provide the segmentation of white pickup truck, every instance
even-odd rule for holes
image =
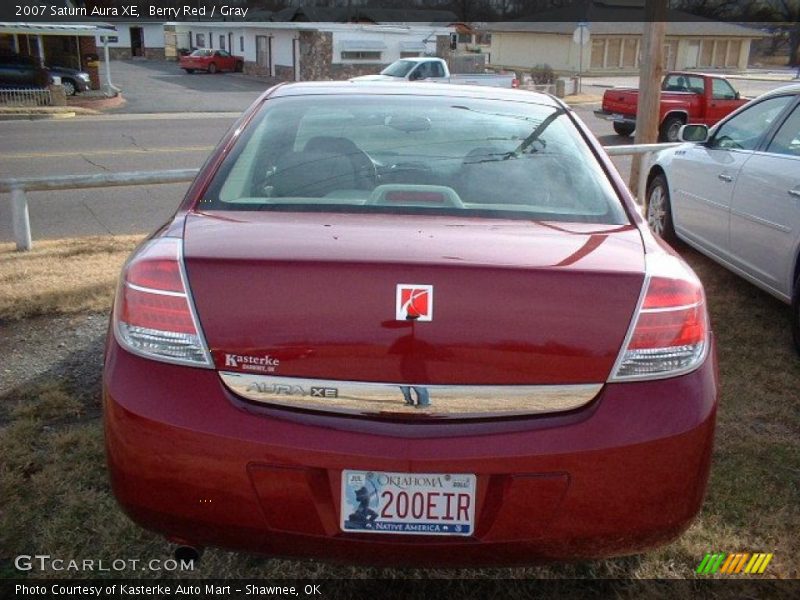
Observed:
[[[351,78],[351,81],[420,81],[495,87],[515,88],[519,87],[519,83],[514,74],[451,74],[445,61],[441,58],[421,57],[399,59],[376,75],[368,75]]]

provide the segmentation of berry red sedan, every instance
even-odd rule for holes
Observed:
[[[244,62],[242,57],[232,55],[224,50],[198,49],[189,54],[179,58],[179,66],[189,74],[193,73],[197,70],[201,70],[213,74],[218,72],[229,71],[241,72],[243,69]]]
[[[276,555],[395,565],[508,565],[633,553],[670,540],[686,529],[701,506],[708,476],[717,402],[715,353],[703,289],[690,267],[647,230],[623,182],[593,136],[568,107],[547,95],[467,86],[331,82],[282,85],[267,91],[230,130],[202,169],[173,219],[136,250],[124,267],[113,310],[104,372],[104,412],[108,462],[115,496],[133,520],[177,543],[197,548],[212,545]]]

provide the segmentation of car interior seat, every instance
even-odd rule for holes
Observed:
[[[344,155],[332,153],[303,151],[287,153],[279,158],[269,182],[272,187],[272,197],[321,197],[338,190],[356,189],[356,179],[355,170],[350,160]]]
[[[345,157],[352,165],[354,172],[356,189],[371,190],[375,187],[377,178],[375,165],[366,153],[359,148],[352,140],[343,137],[325,136],[317,136],[309,139],[303,149],[304,153],[312,152],[323,153]]]

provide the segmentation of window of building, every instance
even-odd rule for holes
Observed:
[[[739,63],[739,58],[741,47],[741,40],[728,40],[728,47],[726,59],[726,66],[733,67],[737,67]]]
[[[244,36],[240,36],[239,40],[239,44],[240,52],[244,52],[245,50],[245,40]]]
[[[223,35],[219,35],[219,48],[221,49],[225,49],[225,36]]]
[[[694,43],[695,47],[698,43],[700,46],[699,54],[695,65],[692,57],[690,57],[688,66],[724,68],[738,66],[741,44],[741,40],[713,39],[703,39]]]
[[[205,34],[201,33],[197,33],[195,36],[195,46],[198,48],[205,48]]]
[[[634,38],[626,38],[623,42],[622,66],[626,68],[632,68],[636,67],[638,59],[638,40]]]
[[[383,53],[379,51],[341,51],[341,60],[359,60],[380,61]]]
[[[591,43],[591,53],[590,64],[592,70],[610,70],[623,68],[630,69],[638,68],[639,62],[639,37],[613,37],[603,38],[593,37]]]
[[[619,38],[609,38],[607,41],[605,68],[609,68],[620,67],[622,53],[621,55],[622,40]]]
[[[417,51],[401,51],[400,54],[400,58],[410,58],[417,57],[421,56],[421,53]]]
[[[590,42],[592,43],[591,60],[591,69],[602,69],[604,65],[605,39],[599,38],[595,38]]]

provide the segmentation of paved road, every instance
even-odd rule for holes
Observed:
[[[235,118],[232,114],[157,118],[131,115],[58,121],[0,121],[0,177],[11,177],[169,169],[199,167]],[[34,239],[110,233],[135,233],[152,231],[172,214],[187,188],[187,184],[165,185],[30,193],[30,214]],[[0,197],[0,227],[0,241],[12,240],[7,194]]]
[[[154,113],[177,112],[242,112],[264,91],[279,80],[258,80],[235,73],[219,73],[212,75],[204,73],[186,74],[175,62],[138,60],[111,61],[112,82],[120,88],[127,101],[125,105],[112,111],[116,113]]]

